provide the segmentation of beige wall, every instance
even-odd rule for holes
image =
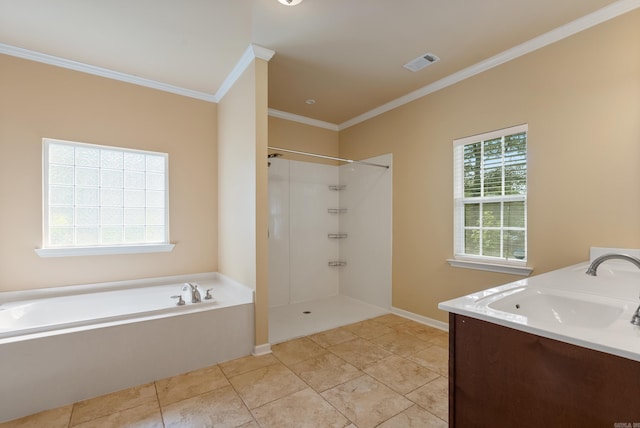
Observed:
[[[211,103],[4,55],[0,55],[0,291],[212,271],[217,270],[217,219],[216,122],[217,106]],[[42,245],[42,141],[45,137],[169,153],[171,241],[177,245],[172,253],[54,258],[39,258],[33,250]]]
[[[428,317],[445,321],[447,314],[437,309],[438,302],[492,286],[516,280],[522,277],[449,267],[445,259],[453,256],[452,139],[524,123],[529,123],[528,152],[529,156],[528,187],[529,264],[537,274],[588,259],[589,246],[640,247],[640,9],[610,21],[340,132],[340,156],[359,159],[393,152],[393,306]]]
[[[267,117],[267,61],[255,59],[218,105],[218,137],[219,203],[218,220],[219,242],[219,271],[250,287],[255,288],[255,344],[260,345],[268,343],[268,253],[267,230],[268,226],[267,167],[268,124]]]
[[[318,154],[335,157],[339,157],[339,144],[338,131],[331,130],[274,117],[269,117],[269,128],[268,133],[270,146],[305,152]],[[284,159],[337,165],[340,162],[307,156],[279,152],[283,154]],[[277,150],[270,150],[269,152],[278,152]]]

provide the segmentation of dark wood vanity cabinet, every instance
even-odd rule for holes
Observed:
[[[450,313],[449,426],[461,428],[482,427],[582,427],[640,427],[640,362],[546,338],[476,319]],[[640,345],[640,331],[637,338]]]

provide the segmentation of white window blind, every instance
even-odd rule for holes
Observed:
[[[489,262],[511,262],[525,264],[527,256],[527,125],[518,126],[460,139],[454,141],[454,238],[455,258],[467,258]]]
[[[110,247],[158,244],[169,244],[168,198],[168,154],[95,145],[44,138],[43,143],[43,248]]]

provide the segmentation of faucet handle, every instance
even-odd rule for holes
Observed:
[[[211,292],[212,289],[210,288],[206,290],[205,300],[209,300],[213,299],[213,295],[212,297]]]
[[[170,297],[173,298],[178,299],[177,304],[179,306],[185,305],[186,304],[182,297],[182,295],[175,295]]]

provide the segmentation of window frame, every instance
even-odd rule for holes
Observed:
[[[170,243],[169,214],[169,157],[168,153],[94,144],[50,138],[42,138],[42,247],[35,250],[40,257],[56,257],[75,256],[169,252],[173,250],[175,245]],[[93,149],[115,152],[158,156],[163,158],[164,180],[163,186],[164,236],[160,242],[141,242],[99,243],[87,245],[77,244],[75,236],[71,245],[51,245],[50,228],[50,176],[49,171],[51,166],[49,149],[52,144],[62,145],[77,148],[87,147]],[[72,226],[74,230],[78,225],[75,216],[75,210],[77,206],[76,195],[76,187],[83,187],[75,180],[78,166],[74,160],[73,171],[74,177],[73,182],[70,186],[73,190],[73,200],[74,218]],[[95,207],[100,211],[104,206],[101,200]],[[100,218],[97,224],[98,229],[105,225]],[[102,172],[103,165],[98,167],[98,174]],[[144,209],[149,208],[145,197]],[[144,228],[149,226],[145,216]],[[122,166],[123,176],[128,169]],[[97,187],[102,190],[102,184],[98,183]],[[123,192],[126,188],[123,182],[122,186]],[[145,185],[145,193],[149,190]],[[145,167],[144,172],[148,172]],[[122,219],[124,228],[124,219]]]
[[[532,270],[527,264],[528,248],[527,192],[523,195],[504,195],[504,173],[501,187],[503,195],[464,197],[464,147],[470,144],[488,141],[507,136],[526,132],[528,141],[528,123],[453,140],[454,198],[454,228],[453,239],[454,257],[447,260],[451,266],[458,267],[522,275],[528,276]],[[523,260],[512,258],[469,254],[465,253],[465,205],[469,203],[493,203],[498,202],[502,203],[515,201],[524,203],[524,227],[525,255]],[[488,228],[502,232],[512,230],[501,222],[500,227]],[[527,164],[526,174],[528,179],[528,143],[526,150]],[[481,223],[478,230],[484,230]],[[502,167],[504,172],[504,163]],[[503,243],[501,238],[501,247]]]

